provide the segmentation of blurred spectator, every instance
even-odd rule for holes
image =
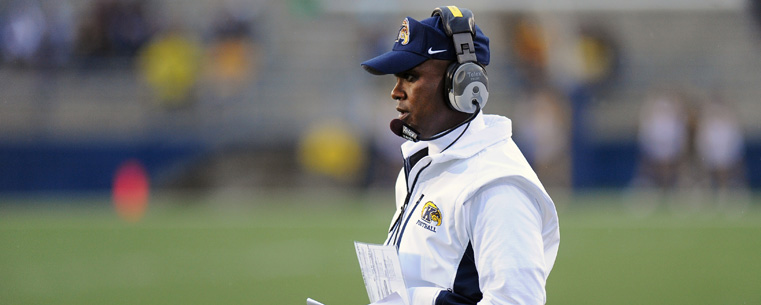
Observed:
[[[299,141],[298,153],[299,161],[307,171],[316,175],[333,179],[340,182],[353,184],[363,177],[361,171],[365,165],[365,153],[358,134],[355,133],[355,128],[339,119],[330,119],[318,123],[306,130]]]
[[[36,0],[11,2],[5,11],[0,16],[0,59],[18,67],[43,68],[56,68],[66,66],[70,61],[73,49],[74,31],[74,22],[73,9],[68,0],[62,0],[51,2],[40,2]]]
[[[227,97],[238,94],[249,84],[256,79],[260,52],[254,32],[254,22],[244,9],[234,6],[224,6],[212,23],[212,39],[208,51],[207,63],[208,81],[212,83],[212,87],[216,92],[218,96]]]
[[[166,107],[173,108],[183,106],[190,100],[200,72],[201,46],[192,36],[179,29],[174,29],[159,35],[140,51],[139,62],[139,67],[143,77],[152,88],[161,104]]]
[[[105,2],[101,1],[94,2],[90,13],[82,18],[77,32],[76,41],[76,53],[88,62],[95,58],[100,58],[105,57],[108,53],[108,47],[106,31],[108,8]]]
[[[147,17],[145,4],[145,0],[134,0],[118,3],[108,27],[108,36],[113,46],[115,56],[124,56],[131,57],[135,56],[140,48],[149,41],[153,32],[152,26]]]
[[[688,148],[688,118],[683,100],[677,95],[673,93],[661,93],[645,101],[640,116],[638,138],[641,154],[641,162],[640,175],[635,183],[645,186],[657,187],[663,189],[672,189],[676,186],[679,175],[679,169]]]
[[[744,149],[745,149],[742,129],[739,123],[738,118],[729,105],[720,98],[714,98],[703,106],[697,125],[696,136],[696,147],[699,158],[703,167],[706,171],[712,188],[718,190],[735,189],[743,186],[745,182],[743,169]]]
[[[518,75],[519,82],[523,83],[525,87],[534,87],[543,84],[547,82],[548,47],[548,43],[545,30],[538,20],[525,16],[517,16],[514,18],[504,18],[511,23],[505,26],[510,30],[507,31],[515,64],[516,71]]]
[[[98,63],[105,59],[118,59],[122,57],[131,58],[135,56],[140,48],[148,42],[154,33],[155,29],[146,12],[146,1],[140,0],[97,0],[92,2],[92,6],[87,16],[83,18],[79,28],[76,42],[77,52],[88,63]]]
[[[604,26],[598,25],[585,25],[580,28],[576,49],[579,58],[578,77],[583,83],[596,89],[605,89],[614,81],[618,73],[621,52],[613,35]]]
[[[570,148],[571,130],[571,114],[568,102],[558,93],[550,89],[538,89],[530,96],[528,102],[520,106],[515,116],[516,124],[516,140],[544,184],[549,187],[571,187],[570,168],[571,153]]]
[[[25,0],[23,1],[12,1],[9,5],[4,21],[0,26],[1,37],[3,41],[0,44],[4,61],[17,65],[26,66],[32,65],[36,63],[37,55],[38,50],[42,44],[45,33],[46,24],[44,15],[38,0]]]
[[[47,26],[45,38],[39,52],[40,64],[42,67],[53,68],[58,68],[66,66],[70,63],[73,52],[75,37],[75,22],[74,9],[68,0],[57,0],[53,2],[46,2],[44,8],[47,21]]]

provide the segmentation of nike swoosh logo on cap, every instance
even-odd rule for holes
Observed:
[[[433,47],[429,48],[427,52],[431,55],[443,52],[447,51],[445,49],[441,50],[434,50],[431,48]]]

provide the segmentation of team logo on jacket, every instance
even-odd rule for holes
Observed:
[[[409,24],[409,22],[407,18],[405,18],[402,23],[402,25],[399,31],[397,40],[395,41],[401,43],[401,45],[407,45],[409,41],[410,37]]]
[[[436,228],[441,225],[442,219],[441,213],[438,207],[433,203],[433,202],[429,201],[423,206],[421,214],[421,219],[417,221],[417,225],[418,225],[432,232],[436,232]]]

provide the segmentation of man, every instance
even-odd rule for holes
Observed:
[[[419,21],[409,17],[404,19],[397,39],[391,51],[362,63],[363,68],[376,75],[393,74],[397,80],[390,94],[400,115],[392,121],[391,128],[395,133],[408,139],[401,148],[406,162],[397,179],[396,190],[397,210],[391,223],[386,244],[397,247],[411,304],[542,304],[546,302],[545,283],[555,260],[559,243],[558,218],[553,202],[511,138],[511,122],[505,117],[484,114],[480,111],[487,98],[485,70],[477,72],[489,63],[489,40],[474,23],[470,11],[453,7],[442,7],[433,12],[435,16]],[[477,69],[458,76],[458,66],[472,64]],[[466,36],[447,33],[464,25],[469,30]]]

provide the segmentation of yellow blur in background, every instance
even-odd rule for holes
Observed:
[[[310,172],[322,175],[346,182],[353,180],[359,175],[365,164],[365,151],[356,134],[351,131],[351,126],[340,121],[321,122],[307,130],[300,141],[298,154],[300,163]]]

